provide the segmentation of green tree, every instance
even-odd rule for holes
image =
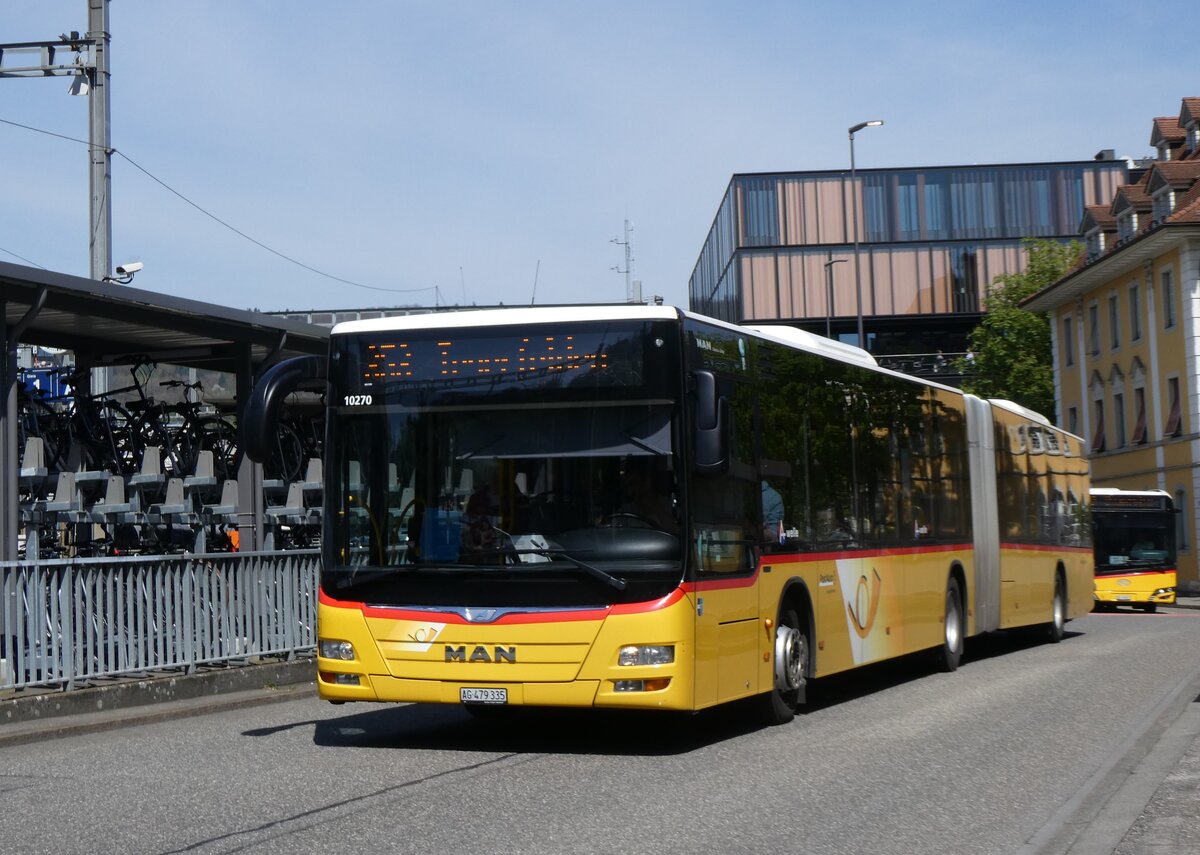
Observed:
[[[1026,239],[1024,243],[1028,262],[1024,273],[1000,275],[987,290],[985,300],[985,317],[969,336],[974,363],[960,366],[967,376],[964,386],[966,390],[982,397],[1006,398],[1054,419],[1055,408],[1050,319],[1047,314],[1027,311],[1019,307],[1021,301],[1059,279],[1076,263],[1082,250],[1079,243],[1064,244],[1044,239]]]

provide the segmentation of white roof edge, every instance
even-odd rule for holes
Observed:
[[[1170,493],[1162,489],[1154,488],[1134,490],[1110,487],[1093,487],[1089,489],[1089,494],[1100,495],[1128,494],[1165,496],[1171,498]]]
[[[792,326],[753,323],[741,325],[739,328],[753,331],[765,337],[810,351],[869,367],[878,367],[878,363],[874,356],[861,348],[820,336]]]
[[[616,304],[602,305],[581,304],[569,306],[540,307],[536,306],[452,310],[341,322],[334,326],[331,335],[398,330],[417,330],[447,328],[460,328],[552,322],[567,319],[587,321],[638,319],[666,319],[679,317],[679,310],[671,306],[632,304]]]
[[[1042,414],[1032,410],[1014,402],[1004,399],[994,399],[987,399],[993,405],[1022,416],[1030,420],[1048,427],[1054,427],[1048,418]]]
[[[358,333],[451,328],[455,329],[487,326],[544,323],[570,319],[584,321],[643,319],[673,319],[681,316],[735,331],[748,332],[798,349],[869,368],[895,373],[880,366],[874,356],[865,350],[788,325],[751,323],[735,324],[666,305],[622,304],[577,304],[562,306],[532,306],[477,309],[471,308],[340,322],[331,329],[333,335]],[[954,389],[927,378],[911,378],[939,388]]]

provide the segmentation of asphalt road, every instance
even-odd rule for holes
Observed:
[[[695,717],[539,712],[480,722],[458,708],[368,705],[333,707],[309,697],[0,748],[0,851],[25,853],[178,852],[643,852],[966,853],[1143,852],[1152,840],[1133,823],[1187,746],[1171,747],[1162,774],[1131,787],[1200,693],[1200,611],[1165,609],[1158,614],[1096,614],[1072,623],[1063,644],[1046,645],[1026,634],[998,634],[969,644],[963,666],[954,674],[936,673],[921,659],[904,660],[816,684],[814,708],[785,727],[761,728],[738,706]]]

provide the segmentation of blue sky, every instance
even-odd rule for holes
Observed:
[[[849,168],[847,127],[869,118],[887,121],[855,138],[858,168],[1088,159],[1105,147],[1130,156],[1148,156],[1152,117],[1178,114],[1181,97],[1200,95],[1191,52],[1172,34],[1194,18],[1194,4],[1170,1],[1142,6],[1104,2],[823,3],[819,2],[384,2],[380,0],[112,0],[112,145],[177,193],[278,253],[356,286],[306,270],[222,227],[117,156],[113,166],[113,261],[143,261],[136,287],[238,307],[268,310],[408,305],[621,301],[625,294],[623,222],[632,221],[633,273],[645,292],[686,307],[687,281],[732,173]],[[88,276],[88,176],[86,147],[0,122],[0,260]],[[67,96],[67,78],[0,79],[0,119],[87,140],[87,99]],[[2,0],[0,42],[41,41],[87,26],[87,0]]]

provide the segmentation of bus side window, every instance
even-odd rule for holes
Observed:
[[[692,531],[694,554],[699,574],[726,574],[750,571],[754,565],[755,547],[762,536],[757,521],[761,519],[761,486],[753,460],[753,391],[748,383],[719,378],[719,393],[728,404],[727,466],[721,467],[720,474],[695,473],[692,478],[691,495]]]

